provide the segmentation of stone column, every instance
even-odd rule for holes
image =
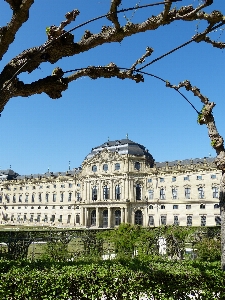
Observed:
[[[124,217],[124,223],[127,223],[127,207],[125,207],[124,210],[124,215],[125,219]]]
[[[86,227],[89,227],[90,226],[89,221],[90,221],[89,218],[89,210],[91,209],[87,208],[86,209]]]
[[[108,207],[108,228],[111,228],[111,209],[112,208]]]
[[[102,199],[102,184],[100,179],[99,182],[99,188],[97,198],[98,201]]]
[[[96,207],[96,227],[99,228],[99,209],[100,208]]]
[[[121,223],[124,223],[124,208],[122,208],[124,207],[120,208],[121,214]]]

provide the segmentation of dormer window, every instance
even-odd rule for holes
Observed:
[[[109,165],[105,164],[103,166],[103,171],[107,172],[106,171],[108,170],[108,166]]]
[[[120,165],[121,164],[117,163],[115,165],[115,170],[120,170]]]
[[[97,166],[95,165],[92,166],[92,171],[95,172],[97,172]]]
[[[140,170],[140,162],[135,162],[134,167],[136,170]]]

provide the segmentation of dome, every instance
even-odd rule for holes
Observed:
[[[108,141],[101,145],[91,149],[93,150],[86,156],[86,160],[91,158],[98,153],[105,149],[110,150],[108,151],[116,152],[121,155],[127,154],[135,156],[145,156],[148,161],[152,164],[153,164],[154,160],[152,155],[149,153],[145,146],[142,145],[132,141],[129,139],[120,139],[122,140]]]

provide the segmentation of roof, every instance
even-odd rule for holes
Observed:
[[[153,161],[153,157],[146,148],[146,147],[138,143],[134,142],[129,139],[120,139],[122,140],[108,141],[94,148],[92,148],[91,152],[86,156],[86,160],[91,158],[98,153],[105,149],[110,150],[108,151],[116,152],[121,155],[126,154],[128,154],[136,156],[146,156],[149,160]]]

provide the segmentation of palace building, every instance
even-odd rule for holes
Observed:
[[[63,172],[39,174],[22,176],[11,170],[0,170],[0,224],[39,226],[55,226],[85,228],[113,228],[121,223],[130,223],[153,227],[164,225],[197,226],[213,226],[220,225],[219,188],[221,173],[215,166],[213,158],[194,159],[157,163],[152,156],[144,146],[127,139],[109,141],[92,149],[83,162],[81,167]]]

